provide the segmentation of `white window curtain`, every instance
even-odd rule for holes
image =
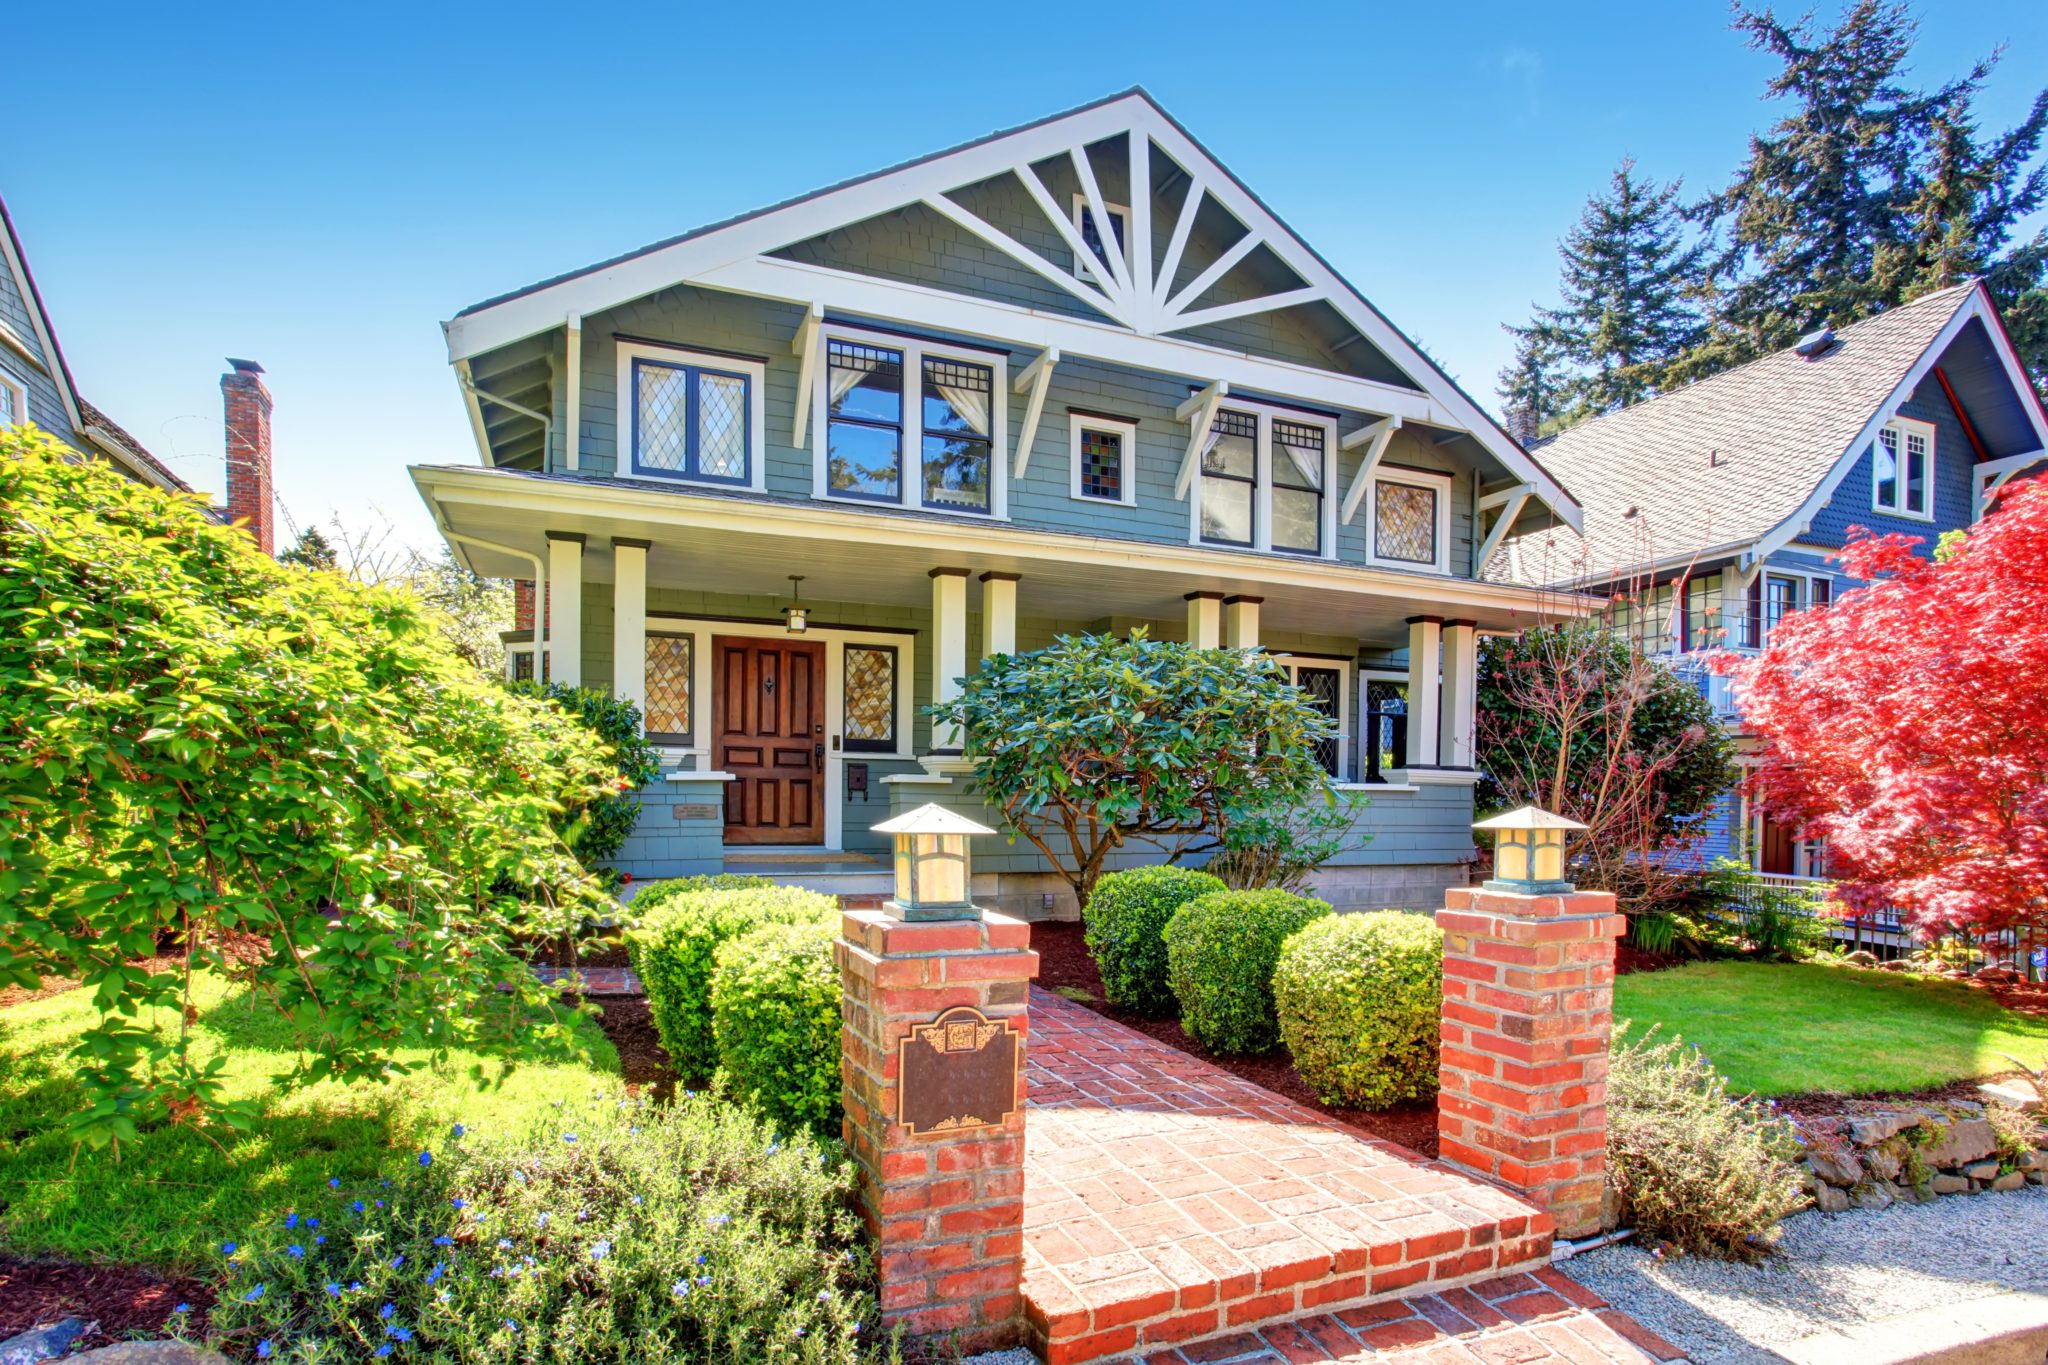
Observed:
[[[878,356],[855,353],[836,352],[831,355],[829,370],[829,406],[835,406],[883,362]]]
[[[932,382],[933,388],[969,426],[976,435],[989,436],[990,407],[992,395],[988,392]]]

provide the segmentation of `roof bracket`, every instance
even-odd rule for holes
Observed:
[[[1345,436],[1340,442],[1340,450],[1348,451],[1362,445],[1367,445],[1366,454],[1347,491],[1341,509],[1341,523],[1348,525],[1353,519],[1369,485],[1373,471],[1384,455],[1394,433],[1403,426],[1403,418],[1390,414]]]
[[[1190,439],[1176,480],[1174,496],[1176,500],[1185,499],[1189,494],[1202,451],[1207,442],[1219,404],[1230,393],[1227,381],[1218,380],[1211,383],[1177,406],[1175,414],[1176,419],[1190,423]]]
[[[1018,435],[1013,460],[1012,478],[1021,479],[1028,466],[1053,372],[1062,357],[1058,347],[1049,347],[1017,374],[1012,383],[1013,391],[1019,394],[1029,391],[1029,397]]]

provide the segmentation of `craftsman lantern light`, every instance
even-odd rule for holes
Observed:
[[[1495,833],[1495,875],[1485,883],[1485,889],[1536,895],[1565,894],[1577,889],[1565,876],[1564,841],[1566,832],[1586,829],[1584,825],[1530,805],[1475,824],[1474,829]]]
[[[786,625],[786,633],[794,635],[807,633],[809,608],[801,604],[799,598],[799,589],[804,575],[790,575],[789,580],[792,584],[791,600],[785,609]]]
[[[978,919],[981,912],[971,901],[971,875],[969,843],[972,836],[994,834],[991,830],[937,804],[928,804],[872,827],[875,832],[891,835],[894,847],[894,899],[883,907],[888,914],[906,921]]]

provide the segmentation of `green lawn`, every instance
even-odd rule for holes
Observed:
[[[1825,1091],[1846,1094],[1926,1088],[1961,1078],[2012,1070],[1997,1053],[2007,1052],[2038,1067],[2048,1060],[2048,1020],[2005,1011],[1980,991],[1946,980],[1814,965],[1714,962],[1623,976],[1616,981],[1615,1019],[1634,1021],[1633,1038],[1655,1024],[1697,1046],[1729,1077],[1732,1088],[1770,1096]]]
[[[423,1068],[381,1083],[332,1083],[281,1094],[270,1081],[296,1061],[290,1023],[217,979],[205,978],[196,992],[204,1048],[227,1056],[230,1098],[257,1098],[263,1115],[251,1132],[214,1127],[209,1137],[185,1128],[158,1127],[119,1154],[72,1147],[63,1126],[81,1099],[68,1053],[94,1017],[90,991],[76,990],[0,1011],[0,1244],[13,1253],[143,1262],[187,1270],[204,1264],[210,1248],[243,1236],[255,1221],[314,1203],[331,1177],[353,1182],[412,1157],[458,1121],[476,1130],[617,1080],[618,1056],[593,1023],[575,1016],[529,1030],[516,1052],[455,1052],[439,1070],[428,1068],[425,1053],[400,1053],[400,1060]]]

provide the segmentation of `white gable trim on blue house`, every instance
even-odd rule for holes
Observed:
[[[878,317],[906,317],[965,336],[1008,342],[1024,340],[1062,353],[1340,406],[1467,433],[1569,526],[1580,525],[1580,508],[1564,488],[1359,293],[1141,90],[1132,92],[751,214],[477,306],[444,324],[450,357],[460,371],[471,358],[680,283]],[[770,254],[838,228],[915,205],[927,207],[1061,289],[1105,320],[1069,316],[777,257]],[[1032,166],[1056,157],[1070,159],[1096,222],[1108,223],[1110,214],[1084,148],[1114,138],[1128,138],[1132,179],[1126,253],[1108,252],[1107,269],[1066,270],[1011,237],[950,196],[997,175],[1015,175],[1068,246],[1086,257],[1072,209],[1054,201]],[[1412,389],[1192,341],[1174,333],[1311,302],[1325,303],[1417,386]],[[1203,307],[1207,290],[1261,247],[1294,273],[1303,287]],[[1203,204],[1214,203],[1244,227],[1245,235],[1183,289],[1172,285]],[[1186,171],[1191,184],[1155,273],[1149,179],[1153,148]]]
[[[1980,320],[2009,381],[2020,396],[2037,441],[2037,449],[1975,467],[1978,475],[1976,513],[1981,514],[1984,497],[2017,472],[2048,457],[2048,422],[2030,381],[1991,302],[1980,282],[1871,416],[1798,510],[1757,542],[1744,556],[1745,567],[1760,563],[1808,531],[1815,516],[1827,506],[1858,460],[1862,458],[1962,331],[1972,320]],[[1984,486],[1995,479],[1993,490]]]

